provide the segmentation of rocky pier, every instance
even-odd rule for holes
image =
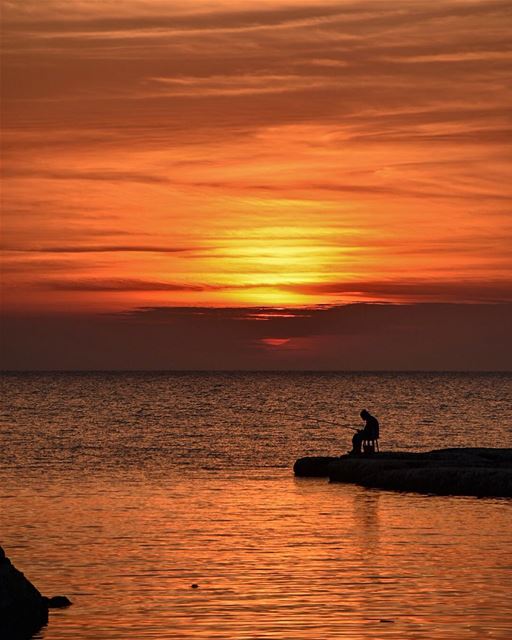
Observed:
[[[512,498],[512,448],[450,448],[425,452],[384,452],[365,455],[345,455],[338,457],[306,457],[298,459],[294,466],[294,475],[302,477],[327,477],[332,482],[352,483],[371,488],[440,495],[461,495],[483,497]]]

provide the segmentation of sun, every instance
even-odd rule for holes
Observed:
[[[220,239],[217,247],[211,251],[210,258],[209,272],[216,285],[224,288],[223,296],[227,302],[246,305],[291,306],[300,306],[311,302],[311,296],[300,288],[314,283],[323,282],[332,274],[333,265],[338,265],[343,258],[341,249],[328,241],[323,229],[303,224],[298,219],[295,225],[255,226],[241,230],[230,230]]]

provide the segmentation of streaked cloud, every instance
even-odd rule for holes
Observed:
[[[418,301],[447,302],[454,301],[470,303],[499,303],[512,302],[512,288],[508,279],[495,280],[477,280],[437,281],[432,278],[427,280],[413,279],[405,281],[396,280],[388,282],[348,282],[312,283],[304,285],[294,285],[290,287],[293,291],[317,295],[325,294],[344,296],[364,297],[376,300],[390,300],[396,302]]]
[[[43,288],[51,290],[66,291],[85,291],[92,292],[97,291],[110,292],[149,291],[170,291],[174,292],[187,291],[201,291],[208,287],[197,285],[191,285],[149,281],[120,279],[116,280],[74,280],[49,280],[40,283]]]
[[[324,78],[317,76],[291,75],[263,75],[240,75],[197,77],[161,77],[149,78],[151,82],[163,85],[164,90],[157,94],[148,94],[153,95],[176,97],[186,96],[202,98],[206,96],[236,96],[271,93],[280,93],[294,91],[311,91],[334,84],[335,80],[331,78]]]
[[[168,178],[156,175],[150,175],[141,173],[126,171],[125,172],[108,169],[99,168],[94,171],[89,171],[49,170],[42,168],[30,167],[15,167],[6,169],[2,172],[5,178],[37,178],[53,180],[94,181],[117,182],[127,182],[156,184],[169,182]]]
[[[2,249],[7,252],[24,253],[31,253],[70,254],[76,253],[80,254],[85,253],[163,253],[163,254],[187,252],[193,250],[190,248],[153,245],[105,245],[96,244],[87,246],[74,245],[34,246],[26,247],[6,246]]]

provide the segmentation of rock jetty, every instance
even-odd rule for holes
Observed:
[[[368,488],[373,488],[440,495],[462,495],[484,497],[512,498],[512,449],[484,448],[449,448],[420,453],[404,452],[385,452],[366,455],[345,455],[338,457],[307,457],[298,459],[294,466],[294,475],[305,477],[328,477],[331,482],[341,482],[358,484]]]
[[[6,556],[4,551],[0,546],[0,639],[5,640],[27,640],[48,622],[48,608],[67,607],[72,603],[64,596],[44,597],[32,583],[18,570],[14,566]]]

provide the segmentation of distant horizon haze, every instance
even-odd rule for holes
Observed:
[[[256,370],[301,371],[510,371],[512,367],[512,304],[428,304],[402,305],[357,303],[350,305],[293,308],[247,307],[158,307],[137,309],[119,314],[84,314],[4,317],[0,334],[2,370],[158,370],[251,371]]]

